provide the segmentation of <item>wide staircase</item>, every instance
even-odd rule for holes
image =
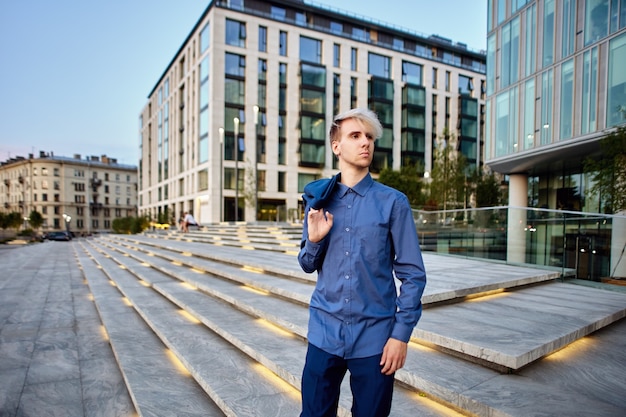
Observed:
[[[226,225],[220,224],[183,234],[176,231],[164,231],[135,235],[104,235],[97,238],[73,241],[77,258],[83,270],[133,402],[140,416],[299,416],[300,376],[305,356],[309,298],[314,288],[315,276],[301,271],[296,259],[301,233],[301,225]],[[519,382],[525,370],[543,369],[547,355],[569,349],[578,340],[626,316],[626,294],[559,282],[558,272],[424,253],[429,283],[423,298],[425,310],[412,338],[405,367],[397,372],[392,417],[457,415],[506,416],[548,415],[539,399],[550,389],[549,398],[574,398],[571,407],[578,401],[616,416],[624,411],[619,402],[595,399],[594,390],[607,388],[584,382],[563,387],[537,377],[529,387]],[[347,377],[342,390],[339,416],[350,416],[351,397]]]

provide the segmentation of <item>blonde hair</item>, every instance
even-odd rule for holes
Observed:
[[[370,132],[375,139],[381,138],[383,131],[382,126],[376,114],[371,110],[364,108],[355,108],[337,115],[334,118],[330,128],[329,135],[331,143],[340,140],[340,136],[341,125],[344,120],[353,119],[357,120],[363,124]]]

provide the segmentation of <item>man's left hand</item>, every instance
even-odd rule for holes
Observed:
[[[381,372],[386,375],[390,375],[404,366],[407,354],[407,348],[408,344],[397,339],[391,338],[385,344],[380,364],[382,368]]]

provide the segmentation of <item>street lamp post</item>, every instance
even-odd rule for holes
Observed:
[[[254,122],[255,136],[254,134],[255,142],[255,175],[254,173],[255,187],[254,203],[255,211],[255,220],[257,220],[259,215],[258,208],[258,188],[259,184],[258,175],[258,161],[259,157],[258,140],[258,117],[260,109],[258,105],[253,105],[254,117]]]
[[[238,220],[238,205],[239,207],[238,199],[239,189],[238,191],[239,177],[238,167],[239,151],[239,145],[238,141],[239,129],[239,122],[241,121],[236,117],[233,119],[234,123],[234,135],[235,157],[235,180],[236,178],[235,185],[235,222],[239,221]]]
[[[220,181],[219,200],[220,208],[219,212],[220,214],[219,219],[220,217],[220,222],[223,222],[223,170],[224,148],[224,128],[218,128],[219,135],[220,151],[220,171],[219,175]]]
[[[66,225],[66,231],[68,234],[69,236],[70,232],[70,226],[71,216],[67,214],[63,213],[63,217],[65,221]]]

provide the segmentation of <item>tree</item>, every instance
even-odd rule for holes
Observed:
[[[42,225],[44,221],[43,216],[38,211],[34,210],[29,214],[29,222],[33,229],[39,229]]]
[[[390,168],[386,168],[381,171],[378,180],[381,183],[397,189],[406,195],[411,205],[417,207],[423,206],[425,202],[425,196],[422,191],[423,186],[422,182],[423,174],[423,168],[417,165],[411,165],[407,166],[403,166],[399,171],[395,171]]]
[[[464,202],[467,196],[467,182],[468,176],[466,159],[457,149],[458,143],[455,136],[446,129],[438,139],[436,148],[433,150],[434,158],[433,168],[431,172],[430,195],[429,201],[436,202],[438,206],[444,210],[451,208],[455,208],[464,207]]]
[[[604,205],[604,209],[605,213],[617,213],[626,209],[626,126],[622,125],[600,140],[600,154],[596,156],[590,156],[584,160],[584,171],[588,173],[593,184],[589,190],[589,194],[595,196],[599,196]]]
[[[502,192],[500,187],[500,183],[496,175],[493,172],[485,174],[478,178],[476,184],[476,207],[492,207],[500,205],[502,201]]]
[[[11,212],[6,215],[6,227],[2,227],[5,228],[15,228],[17,232],[22,225],[23,223],[23,218],[21,213],[17,212],[13,211],[15,212]]]

